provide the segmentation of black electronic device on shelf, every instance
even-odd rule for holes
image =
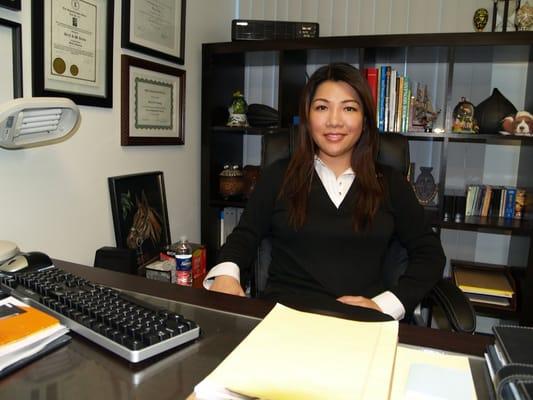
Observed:
[[[232,41],[245,40],[267,40],[286,39],[317,38],[319,35],[319,24],[310,22],[273,21],[263,20],[243,20],[240,19],[232,21]]]

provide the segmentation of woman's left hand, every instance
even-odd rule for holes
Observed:
[[[372,300],[362,296],[342,296],[338,298],[337,297],[337,301],[350,305],[374,309],[380,312],[382,312],[381,308]]]

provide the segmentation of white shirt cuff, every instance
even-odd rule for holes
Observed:
[[[230,276],[236,279],[240,284],[240,270],[237,264],[230,262],[222,262],[213,267],[208,273],[204,279],[203,284],[204,288],[209,290],[214,280],[217,276],[226,275]]]
[[[405,309],[403,305],[397,297],[390,291],[386,291],[372,298],[373,301],[381,308],[382,312],[391,316],[396,320],[400,320],[404,318],[405,314]]]

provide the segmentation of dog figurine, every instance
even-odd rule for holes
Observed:
[[[505,132],[500,133],[507,135],[512,134],[522,136],[533,136],[533,115],[526,111],[518,111],[513,118],[513,116],[509,116],[505,118],[502,123],[502,127]]]

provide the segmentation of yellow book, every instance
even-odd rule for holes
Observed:
[[[246,398],[303,400],[324,399],[362,399],[385,400],[389,397],[392,372],[398,337],[398,322],[361,322],[303,312],[277,304],[274,308],[214,371],[195,387],[196,399],[239,399]]]
[[[514,293],[510,283],[504,273],[500,271],[477,270],[462,268],[456,268],[454,271],[455,282],[458,287],[465,292],[470,293],[499,296],[511,298],[514,294]]]

